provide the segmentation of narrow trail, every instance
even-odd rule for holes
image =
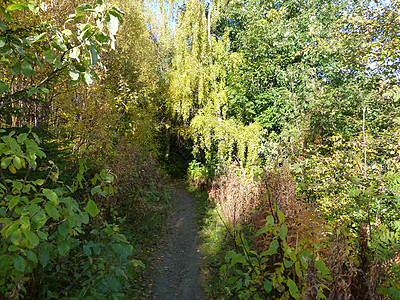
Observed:
[[[171,217],[169,232],[165,238],[164,244],[157,256],[155,266],[156,271],[152,277],[154,284],[152,289],[152,293],[151,299],[157,300],[182,299],[186,300],[205,299],[204,293],[201,286],[201,274],[200,270],[201,258],[198,247],[199,239],[195,224],[195,208],[194,201],[185,189],[184,183],[180,182],[172,186],[173,194],[177,201],[175,209]]]

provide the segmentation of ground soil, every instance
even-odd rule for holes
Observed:
[[[159,251],[155,256],[153,262],[154,272],[152,276],[151,299],[159,299],[163,300],[176,299],[192,300],[197,299],[205,299],[204,293],[201,284],[201,274],[200,267],[202,258],[199,249],[199,238],[196,227],[195,220],[195,207],[193,198],[188,194],[183,183],[179,181],[171,186],[173,194],[176,199],[176,207],[169,221],[169,229],[163,241]]]

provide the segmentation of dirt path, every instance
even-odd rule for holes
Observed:
[[[176,208],[171,218],[170,228],[159,254],[157,254],[155,266],[156,271],[152,278],[154,282],[151,299],[159,299],[163,300],[176,299],[180,300],[205,299],[203,291],[200,284],[201,280],[200,267],[201,259],[198,247],[199,238],[197,232],[195,224],[195,208],[193,199],[186,191],[183,183],[178,183],[171,186],[177,201]]]

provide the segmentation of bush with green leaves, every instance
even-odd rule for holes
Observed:
[[[41,141],[31,128],[28,132],[17,135],[13,131],[6,136],[3,129],[0,145],[1,168],[0,173],[0,222],[2,242],[0,250],[0,295],[6,298],[18,298],[28,295],[33,298],[83,297],[88,296],[107,299],[117,299],[121,297],[123,284],[130,275],[134,275],[135,269],[142,262],[130,259],[132,248],[124,235],[120,233],[118,225],[105,223],[102,218],[101,213],[95,202],[91,199],[94,194],[104,194],[106,184],[113,180],[104,172],[95,177],[94,184],[100,179],[100,184],[93,187],[90,196],[80,199],[72,198],[80,185],[68,186],[58,180],[59,170],[50,160],[49,165],[38,163],[38,158],[44,160],[46,155],[39,146]],[[37,179],[30,181],[30,176],[35,173]]]
[[[195,161],[190,162],[187,174],[190,184],[199,188],[206,189],[210,188],[211,186],[212,181],[215,175],[215,170],[216,168],[213,163],[207,162],[206,166],[199,162],[194,160]]]
[[[298,251],[297,247],[291,247],[288,243],[288,228],[285,223],[285,218],[282,212],[277,208],[276,216],[270,215],[266,218],[265,226],[260,229],[256,235],[259,236],[263,234],[270,238],[270,243],[268,249],[260,253],[252,249],[243,234],[238,234],[236,238],[236,243],[242,251],[228,251],[225,258],[227,263],[221,267],[220,271],[221,275],[229,277],[227,281],[232,296],[236,295],[241,299],[304,299],[310,297],[313,299],[326,299],[325,292],[328,288],[327,283],[332,280],[325,262],[316,257],[315,253],[308,249],[302,251]]]
[[[33,106],[37,105],[35,118],[40,117],[39,111],[46,102],[48,95],[54,86],[54,82],[62,78],[69,79],[72,86],[80,82],[91,84],[97,76],[96,70],[104,67],[101,57],[102,51],[109,46],[114,49],[118,29],[123,20],[122,17],[123,13],[116,6],[107,4],[102,0],[97,0],[92,4],[80,4],[63,24],[58,24],[54,19],[50,22],[42,22],[48,8],[45,2],[16,3],[0,5],[0,69],[3,73],[0,77],[0,123],[15,126],[12,122],[12,118],[17,116],[23,119],[30,119],[23,113],[30,112]]]

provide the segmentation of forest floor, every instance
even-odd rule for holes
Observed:
[[[201,272],[200,267],[202,259],[200,254],[199,245],[199,238],[195,221],[195,206],[193,198],[186,190],[183,182],[178,182],[171,185],[171,189],[176,201],[176,206],[169,220],[167,233],[160,244],[160,248],[153,258],[153,265],[154,271],[151,277],[151,299],[163,300],[176,299],[194,300],[195,299],[205,299],[204,291],[201,286]]]

